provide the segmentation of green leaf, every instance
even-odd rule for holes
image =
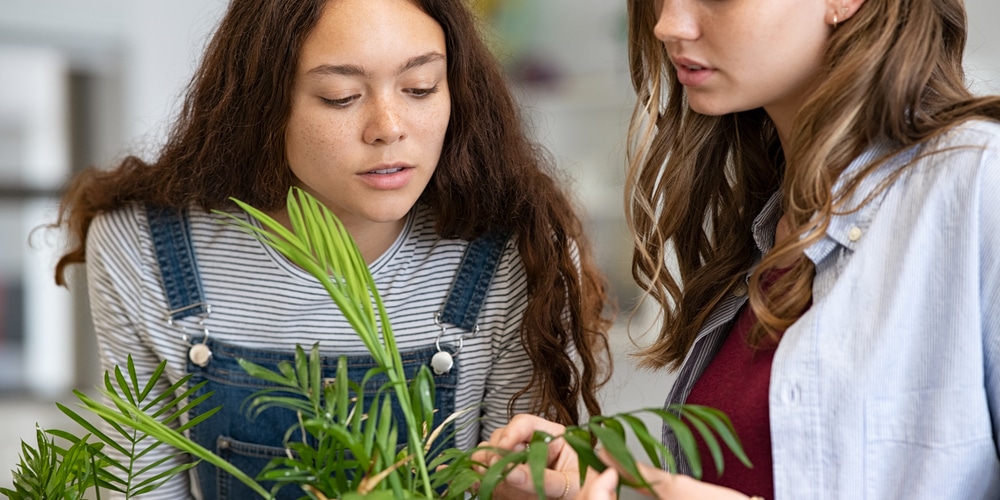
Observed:
[[[721,448],[717,440],[707,425],[696,415],[685,409],[682,414],[701,436],[713,460],[717,474],[721,476],[724,470],[724,459]]]
[[[484,474],[480,483],[479,493],[481,498],[485,500],[489,500],[497,486],[509,472],[511,467],[520,463],[524,463],[527,458],[528,451],[512,452],[508,452],[505,450],[494,449],[494,451],[503,456],[492,465],[489,466]]]
[[[747,467],[752,468],[752,464],[743,449],[733,426],[729,418],[721,411],[717,409],[700,405],[683,405],[684,409],[699,416],[706,421],[713,430],[721,437],[723,441],[740,461]]]
[[[309,392],[310,400],[313,404],[315,414],[321,413],[321,401],[323,393],[322,376],[321,378],[322,366],[322,360],[319,349],[319,342],[313,344],[309,359],[310,359],[309,367],[310,369],[309,386]]]
[[[137,405],[135,399],[131,391],[127,390],[129,386],[128,385],[120,368],[121,367],[116,366],[114,370],[114,375],[119,387],[122,391],[122,395],[133,405]]]
[[[697,447],[693,434],[686,424],[678,417],[671,412],[658,409],[648,409],[652,412],[660,416],[671,429],[676,437],[681,450],[687,460],[692,472],[692,476],[699,479],[702,477],[702,471],[701,464]]]
[[[588,468],[592,468],[598,472],[602,472],[606,469],[606,465],[598,457],[592,444],[592,437],[591,433],[584,429],[579,427],[568,427],[562,437],[571,448],[577,453],[578,459],[578,468],[580,472],[579,480],[581,484],[585,478],[585,473]]]
[[[535,492],[538,498],[546,498],[544,486],[544,473],[547,466],[548,456],[548,444],[551,442],[552,436],[546,433],[536,431],[533,435],[527,450],[527,461],[535,488]]]
[[[116,394],[110,392],[105,394],[121,411],[115,411],[105,406],[95,407],[91,409],[101,417],[136,429],[182,451],[204,460],[229,473],[265,498],[270,498],[269,494],[259,485],[236,467],[159,421],[141,412],[139,408],[129,403]]]
[[[415,376],[411,382],[411,400],[414,404],[413,412],[422,437],[425,438],[428,434],[433,423],[435,410],[434,405],[434,380],[427,365],[421,365]]]
[[[372,427],[376,427],[377,422],[376,441],[383,462],[383,466],[387,466],[391,465],[397,446],[397,435],[392,416],[392,411],[391,400],[387,395],[380,398],[382,402],[380,411],[376,411],[369,415],[369,421],[373,422]]]
[[[660,458],[660,454],[669,454],[669,450],[663,445],[661,439],[651,435],[647,429],[644,422],[638,418],[634,416],[626,414],[616,416],[628,424],[637,438],[646,453],[647,457],[655,468],[662,468],[662,464]]]
[[[633,478],[637,478],[641,476],[637,464],[628,448],[624,435],[624,431],[616,421],[610,419],[600,421],[601,423],[596,424],[592,422],[588,425],[589,430],[598,440],[608,454],[618,462],[622,469]]]
[[[147,383],[140,393],[138,399],[141,400],[145,400],[154,387],[156,382],[159,380],[166,368],[166,361],[164,360],[158,364],[154,371],[147,380]],[[130,373],[133,374],[133,382],[137,388],[138,386],[138,382],[134,375],[134,369],[130,369]],[[184,381],[185,383],[189,377],[185,377]],[[174,391],[166,391],[172,394]],[[131,360],[131,354],[128,359]]]
[[[87,420],[69,408],[60,403],[56,403],[57,408],[79,425],[105,443],[114,448],[126,456],[130,455],[129,451],[124,448],[115,440],[108,436]],[[74,391],[78,398],[82,399],[86,397],[82,392]]]
[[[290,376],[287,374],[279,374],[245,359],[238,359],[237,361],[241,367],[252,377],[270,382],[280,386],[289,387],[298,387],[293,374]]]
[[[181,395],[174,396],[183,388],[187,386],[192,375],[188,374],[162,391],[152,400],[146,403],[142,406],[142,410],[155,418],[159,418],[161,415],[180,404],[183,400],[187,399],[207,384],[206,380],[186,389]],[[149,414],[149,410],[155,407],[160,408]],[[165,360],[160,363],[160,366],[166,366]],[[150,379],[155,384],[159,379]],[[163,370],[158,370],[161,374]]]

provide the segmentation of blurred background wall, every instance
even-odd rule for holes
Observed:
[[[163,140],[163,131],[179,107],[179,99],[211,30],[226,6],[224,0],[0,0],[0,403],[0,485],[10,485],[9,470],[16,463],[20,439],[33,439],[34,422],[50,427],[66,427],[65,419],[54,411],[54,400],[71,401],[70,388],[90,389],[97,384],[99,373],[81,273],[76,274],[70,291],[52,286],[51,270],[60,242],[56,233],[31,230],[54,219],[57,198],[65,180],[74,171],[91,164],[112,165],[127,152],[151,157]],[[496,52],[505,61],[535,137],[548,148],[589,216],[601,264],[610,276],[625,316],[637,295],[628,275],[629,243],[622,218],[623,139],[633,97],[626,75],[624,0],[475,0],[482,14],[489,19]],[[970,32],[966,61],[970,85],[979,93],[1000,93],[1000,33],[992,28],[1000,19],[1000,4],[994,0],[968,0]],[[626,355],[633,347],[622,320],[613,336],[617,373],[603,395],[611,411],[660,405],[671,380],[668,374],[635,373]],[[647,323],[639,317],[629,333],[639,335]]]

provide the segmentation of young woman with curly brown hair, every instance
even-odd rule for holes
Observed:
[[[74,243],[57,265],[57,282],[64,283],[67,266],[85,261],[95,324],[105,369],[124,364],[130,355],[144,375],[167,359],[167,383],[190,373],[215,385],[216,399],[232,409],[195,427],[191,436],[255,475],[271,456],[285,454],[280,442],[289,422],[248,421],[239,413],[246,390],[231,364],[236,358],[276,360],[317,341],[324,354],[363,357],[366,349],[314,279],[213,212],[220,209],[247,218],[228,199],[233,196],[284,221],[288,188],[298,185],[318,198],[344,222],[369,264],[405,358],[419,366],[443,351],[456,366],[436,363],[438,419],[464,407],[479,408],[457,420],[455,445],[469,449],[518,411],[530,411],[568,424],[600,411],[595,392],[607,378],[607,296],[579,217],[538,145],[529,140],[500,67],[480,39],[476,21],[463,0],[233,0],[206,50],[165,147],[152,161],[130,156],[112,170],[90,169],[77,176],[65,197],[60,217]],[[178,498],[198,489],[203,498],[242,498],[241,484],[201,464],[194,484],[180,479],[156,491],[165,498]]]

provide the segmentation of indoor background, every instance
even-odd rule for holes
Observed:
[[[33,444],[35,423],[48,428],[72,428],[52,403],[73,401],[71,389],[93,390],[100,377],[81,274],[77,273],[71,291],[52,285],[52,266],[61,241],[55,232],[35,229],[53,220],[58,196],[69,174],[88,165],[112,165],[127,152],[151,157],[163,139],[163,131],[179,107],[179,98],[212,28],[226,6],[224,0],[0,0],[0,407],[0,486],[9,486],[23,438]],[[629,242],[622,215],[623,141],[633,97],[627,78],[624,0],[476,0],[490,27],[496,51],[506,63],[535,137],[550,151],[587,214],[602,266],[610,277],[623,313],[611,337],[617,368],[602,397],[609,412],[661,405],[671,380],[669,374],[637,373],[627,356],[649,321],[639,314],[628,328],[626,321],[638,294],[629,276]],[[1000,19],[1000,4],[994,0],[967,0],[970,28],[966,62],[970,84],[977,93],[1000,93],[1000,34],[993,28]]]

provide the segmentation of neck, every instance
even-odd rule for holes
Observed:
[[[346,228],[356,243],[362,256],[367,264],[371,264],[388,250],[396,240],[405,226],[407,218],[399,219],[401,220],[385,223],[367,223],[359,225],[349,225],[345,223]]]
[[[361,255],[367,264],[371,264],[388,250],[399,236],[406,224],[407,216],[399,220],[382,223],[377,223],[369,221],[359,221],[347,219],[341,219],[342,223],[359,249]],[[293,230],[286,208],[268,214],[288,229]]]
[[[794,117],[794,113],[781,109],[772,108],[765,109],[775,126],[782,149],[787,153],[791,138],[791,128]]]

